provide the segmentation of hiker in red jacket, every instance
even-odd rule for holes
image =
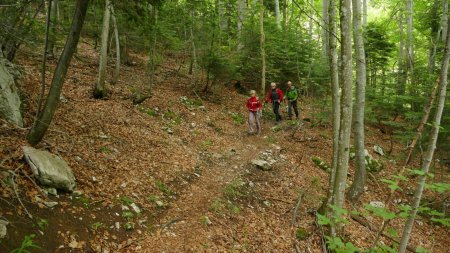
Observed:
[[[254,126],[256,123],[256,134],[261,134],[260,116],[259,112],[262,108],[262,104],[260,100],[256,95],[255,89],[250,91],[250,96],[251,96],[247,101],[246,106],[249,111],[249,116],[248,120],[249,124],[249,129],[248,133],[250,134],[254,134],[255,132]]]
[[[283,94],[282,90],[276,87],[276,83],[272,82],[271,85],[271,89],[268,94],[265,102],[267,103],[271,102],[272,103],[273,111],[275,115],[276,121],[277,122],[281,121],[281,116],[279,112],[281,102],[283,101]]]

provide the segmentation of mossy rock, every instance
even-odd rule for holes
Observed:
[[[316,156],[312,156],[311,159],[315,165],[319,167],[321,169],[327,172],[329,172],[331,169],[331,167],[325,162],[320,158]]]

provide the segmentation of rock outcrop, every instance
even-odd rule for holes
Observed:
[[[18,68],[11,63],[7,59],[0,58],[0,117],[8,121],[21,127],[23,127],[23,121],[20,109],[21,105],[18,88],[16,87],[18,81],[21,77],[21,73]]]

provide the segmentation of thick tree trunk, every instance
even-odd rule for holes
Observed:
[[[55,51],[56,36],[57,16],[57,7],[58,3],[57,0],[54,0],[49,2],[49,6],[50,18],[49,35],[48,42],[46,48],[46,53],[49,58],[53,58],[55,54],[54,49]]]
[[[246,1],[244,0],[238,0],[237,3],[237,13],[238,11],[237,20],[237,39],[238,43],[237,48],[239,52],[244,46],[242,39],[242,35],[243,25],[245,21],[246,17]]]
[[[261,90],[261,94],[265,95],[266,72],[266,61],[265,46],[265,42],[264,21],[264,14],[265,10],[263,2],[263,0],[260,0],[260,43],[261,63]]]
[[[275,0],[275,8],[276,24],[278,29],[281,30],[281,24],[280,7],[279,0]]]
[[[326,29],[329,29],[329,24],[328,26],[329,20],[329,10],[330,0],[323,0],[322,3],[322,48],[323,56],[326,58],[330,57],[329,56],[329,31]]]
[[[441,64],[441,71],[439,79],[439,98],[436,110],[434,122],[431,132],[428,146],[421,169],[424,174],[419,177],[412,203],[412,209],[410,212],[404,228],[399,248],[399,253],[405,253],[407,246],[418,210],[427,176],[433,157],[439,133],[441,120],[444,108],[447,88],[448,68],[450,56],[450,34],[447,28],[446,40],[446,44],[444,52],[444,57]]]
[[[352,0],[353,14],[353,31],[356,59],[356,90],[355,113],[355,137],[356,159],[356,169],[354,181],[349,190],[348,195],[349,200],[354,203],[359,199],[360,195],[364,192],[364,188],[367,176],[365,162],[364,120],[365,98],[366,74],[366,63],[363,36],[363,29],[361,21],[362,15],[361,0]]]
[[[341,39],[341,76],[340,78],[342,87],[341,108],[341,114],[339,138],[338,159],[338,163],[337,167],[333,193],[334,195],[333,199],[335,207],[342,208],[345,200],[345,191],[347,178],[350,144],[350,139],[352,120],[352,40],[351,31],[352,27],[351,14],[351,0],[340,0],[340,17]],[[337,228],[339,231],[343,224],[338,224]]]
[[[29,144],[36,145],[41,141],[47,130],[50,124],[59,101],[61,91],[68,68],[73,55],[76,49],[86,14],[89,0],[79,0],[77,1],[71,28],[66,43],[55,70],[50,90],[42,112],[36,121],[38,121],[31,130],[27,137]]]
[[[108,41],[110,22],[110,0],[106,0],[103,21],[101,41],[101,45],[99,57],[99,71],[97,81],[94,90],[93,94],[95,98],[102,98],[106,96],[106,89],[105,84],[107,64],[107,59]]]
[[[121,61],[120,63],[121,58],[120,51],[120,41],[119,37],[118,26],[115,15],[113,6],[112,4],[110,5],[111,11],[111,17],[113,25],[114,30],[114,34],[116,50],[116,61],[115,70],[111,84],[112,83],[113,84],[117,83],[120,73]]]

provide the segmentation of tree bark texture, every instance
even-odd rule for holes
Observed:
[[[97,81],[94,90],[93,94],[95,98],[102,98],[106,96],[106,89],[105,84],[107,65],[108,38],[109,34],[110,20],[110,0],[106,0],[105,5],[105,9],[104,13],[101,40],[101,46],[99,56],[99,71]]]
[[[266,72],[266,62],[265,43],[264,20],[264,14],[265,10],[263,2],[263,0],[260,0],[260,43],[261,63],[261,94],[265,95]]]
[[[116,60],[115,69],[112,81],[112,85],[113,84],[117,83],[120,73],[121,62],[120,41],[118,27],[117,21],[115,16],[113,4],[110,5],[112,24],[113,22],[114,34],[116,50]]]

